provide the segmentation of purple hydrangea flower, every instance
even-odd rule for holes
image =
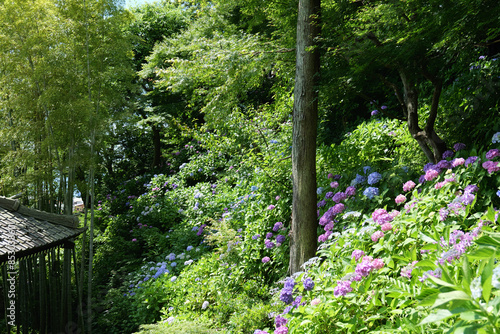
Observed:
[[[295,282],[292,278],[289,278],[285,283],[283,288],[281,291],[279,299],[282,301],[287,305],[292,303],[293,301],[293,295],[292,297],[294,287],[296,283]]]
[[[471,164],[473,164],[477,161],[479,160],[480,161],[479,157],[477,156],[472,156],[468,157],[465,161],[465,167],[467,167]]]
[[[499,163],[497,162],[491,161],[487,161],[482,164],[482,167],[487,170],[489,174],[493,174],[492,173],[500,170]]]
[[[334,194],[332,193],[334,192],[328,192],[325,194],[325,198],[328,199],[332,198]]]
[[[490,160],[496,157],[500,156],[500,151],[497,149],[492,149],[488,151],[485,156],[486,158],[486,159]]]
[[[280,244],[283,244],[285,242],[286,238],[286,236],[282,235],[278,235],[276,238],[276,242]]]
[[[413,270],[415,266],[418,261],[413,261],[413,262],[409,264],[403,268],[402,268],[401,272],[401,276],[406,278],[411,279],[411,275],[412,271]]]
[[[455,143],[453,147],[456,152],[457,152],[461,150],[465,150],[466,149],[466,145],[462,143]]]
[[[308,277],[303,282],[303,284],[304,290],[309,291],[311,291],[314,287],[314,281],[312,279]]]
[[[288,321],[289,320],[285,318],[280,315],[277,315],[275,319],[275,323],[276,327],[281,327],[286,325]]]
[[[445,159],[453,157],[454,153],[452,150],[447,150],[442,154],[442,158]]]
[[[288,328],[286,326],[282,326],[277,328],[276,328],[274,332],[274,334],[288,334]]]
[[[339,203],[328,209],[323,215],[320,219],[319,223],[322,227],[323,226],[327,224],[331,221],[332,221],[334,216],[342,212],[345,208],[344,204],[340,203]]]
[[[273,233],[272,232],[268,232],[266,235],[266,236],[267,239],[271,239],[273,237]]]
[[[275,246],[275,245],[271,240],[267,239],[265,241],[265,247],[269,249],[274,248]]]
[[[361,258],[361,257],[365,255],[364,251],[360,250],[354,250],[352,253],[351,258],[354,258],[356,262],[357,261]]]
[[[465,193],[474,193],[478,191],[479,189],[480,188],[476,185],[472,184],[473,185],[469,185],[465,187],[464,192]]]
[[[278,222],[274,224],[273,229],[274,232],[278,232],[283,226],[283,223],[282,222]]]
[[[328,236],[325,232],[324,234],[321,234],[318,238],[318,242],[326,242],[324,241],[328,240]]]
[[[352,291],[351,282],[352,281],[337,281],[337,285],[334,289],[334,296],[337,297],[344,296],[348,293]]]
[[[266,263],[270,261],[270,258],[267,256],[266,256],[262,258],[262,263]]]
[[[447,160],[442,160],[440,161],[435,165],[439,168],[442,169],[451,169],[452,167],[452,163]]]
[[[356,188],[353,186],[349,186],[346,188],[345,195],[350,196],[354,196],[356,191]]]
[[[339,203],[340,201],[345,200],[347,196],[346,195],[344,192],[337,192],[332,198],[332,199],[335,203]]]
[[[425,172],[427,172],[429,170],[434,169],[435,165],[432,163],[426,163],[428,164],[424,165],[423,170]]]

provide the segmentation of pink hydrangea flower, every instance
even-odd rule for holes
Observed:
[[[464,165],[465,161],[465,159],[463,158],[455,158],[452,162],[452,167],[456,167],[462,165]]]
[[[317,304],[321,303],[321,300],[318,298],[316,298],[312,300],[311,303],[312,306],[319,305]]]
[[[382,259],[377,258],[373,260],[372,263],[373,268],[377,270],[381,269],[384,265],[384,263]]]
[[[381,225],[381,230],[384,231],[388,231],[392,229],[392,227],[391,223],[383,223],[385,224]],[[372,237],[373,239],[373,236]]]
[[[395,199],[395,203],[398,204],[404,203],[406,201],[406,197],[402,194],[399,194]]]
[[[378,231],[374,232],[371,236],[371,238],[373,242],[377,242],[380,238],[384,237],[384,233],[381,231]]]
[[[408,192],[406,191],[410,191],[417,185],[411,180],[407,181],[407,182],[403,184],[403,191]]]
[[[332,173],[328,173],[328,177],[327,175],[328,179],[330,179],[334,176],[333,175]]]
[[[357,261],[361,258],[361,257],[365,255],[364,251],[360,250],[354,250],[352,253],[351,258],[354,258],[356,262]]]
[[[447,182],[444,181],[436,183],[434,187],[435,187],[436,190],[438,190],[442,188],[446,183]]]
[[[262,258],[262,263],[266,263],[270,261],[270,258],[267,256],[266,256]]]
[[[429,169],[425,174],[424,178],[426,181],[430,181],[437,177],[439,174],[439,172],[437,170],[433,169]]]
[[[269,210],[273,210],[275,207],[275,206],[271,204],[272,205],[269,205],[267,209]]]
[[[330,183],[331,188],[338,188],[339,184],[338,182],[334,181]]]

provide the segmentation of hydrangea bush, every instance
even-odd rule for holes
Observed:
[[[432,332],[461,332],[465,330],[493,333],[497,330],[500,298],[499,268],[495,263],[495,257],[500,248],[500,234],[496,233],[498,213],[495,209],[500,203],[496,192],[500,184],[497,167],[499,162],[495,148],[468,158],[461,144],[437,165],[428,164],[423,168],[420,181],[408,180],[402,182],[387,205],[355,214],[350,209],[357,207],[356,197],[344,198],[342,210],[331,209],[339,205],[331,202],[319,221],[326,232],[319,237],[320,245],[317,256],[304,265],[304,271],[287,280],[275,298],[281,299],[283,312],[278,316],[285,318],[273,333],[282,332],[285,325],[290,333],[375,332],[427,333]],[[315,283],[313,289],[304,289],[300,284],[306,280]],[[353,182],[363,188],[363,181],[358,175]]]

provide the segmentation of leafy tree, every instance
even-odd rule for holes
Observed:
[[[145,4],[132,10],[134,18],[127,30],[135,37],[134,50],[134,62],[137,72],[147,63],[147,58],[153,50],[154,46],[166,38],[171,38],[188,27],[193,12],[183,6],[167,1],[163,1],[152,4]],[[153,151],[151,167],[158,168],[163,164],[162,153],[162,139],[165,135],[168,127],[173,125],[169,118],[181,114],[185,105],[183,96],[179,94],[168,93],[155,89],[154,77],[148,75],[137,78],[138,89],[130,96],[136,107],[134,113],[140,117],[139,126],[149,127]]]
[[[335,18],[334,25],[325,25],[324,40],[329,47],[327,56],[335,72],[336,84],[362,94],[364,89],[375,84],[391,89],[397,98],[387,111],[379,110],[389,117],[401,118],[407,121],[409,131],[429,160],[435,162],[441,160],[442,153],[447,149],[447,145],[437,132],[435,126],[439,114],[441,91],[452,83],[458,68],[465,66],[473,54],[477,54],[477,46],[498,35],[497,15],[498,3],[494,1],[429,1],[415,0],[402,2],[398,1],[342,1],[325,3],[325,16]]]
[[[23,191],[25,203],[32,197],[39,209],[58,210],[55,204],[65,201],[66,208],[71,211],[75,180],[75,169],[79,166],[86,171],[91,161],[89,154],[90,133],[93,128],[97,134],[105,134],[111,115],[121,112],[124,102],[122,93],[131,73],[127,57],[128,43],[122,34],[121,23],[128,17],[111,1],[88,1],[85,6],[79,1],[68,1],[63,4],[55,1],[38,0],[34,1],[5,1],[1,3],[0,30],[0,62],[2,71],[0,94],[2,131],[1,135],[4,142],[11,143],[11,149],[2,156],[2,182],[9,193]],[[81,185],[87,181],[84,176]]]

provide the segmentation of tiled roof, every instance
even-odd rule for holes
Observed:
[[[56,246],[62,244],[69,239],[77,236],[86,230],[83,228],[78,228],[79,219],[75,216],[59,215],[45,212],[29,208],[23,206],[16,200],[0,197],[0,263],[4,262],[8,259],[9,252],[15,251],[15,257],[18,258],[39,252]]]

